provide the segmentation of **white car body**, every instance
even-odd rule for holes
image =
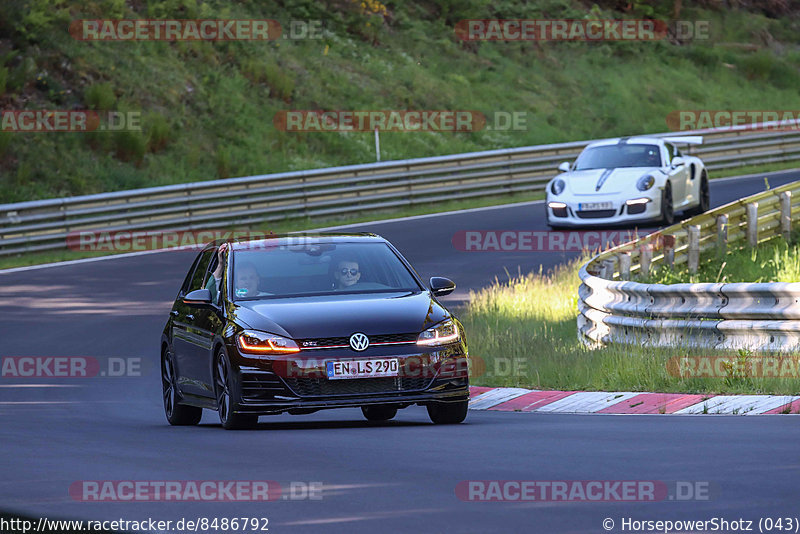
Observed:
[[[702,143],[702,137],[631,137],[604,140],[589,144],[573,164],[563,163],[558,168],[565,172],[553,178],[546,186],[546,208],[548,225],[552,227],[593,226],[647,222],[660,222],[671,225],[674,212],[685,211],[694,214],[709,209],[708,179],[705,165],[698,157],[682,155],[675,145]],[[592,158],[602,161],[615,159],[638,165],[581,169],[577,169],[579,165],[593,167]],[[671,195],[671,212],[662,199]],[[651,182],[648,177],[652,177],[652,185],[644,190],[639,188]],[[589,153],[599,147],[608,147]]]

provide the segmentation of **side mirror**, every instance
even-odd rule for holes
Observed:
[[[433,295],[437,297],[447,295],[453,292],[456,288],[456,284],[452,280],[442,277],[431,277],[429,282]]]
[[[558,170],[562,172],[568,172],[570,169],[570,163],[565,161],[566,162],[562,162],[558,167]]]
[[[682,157],[678,156],[677,156],[672,159],[671,167],[673,168],[673,169],[683,165],[685,165],[685,161]]]
[[[185,304],[199,307],[210,306],[212,303],[211,293],[209,289],[204,288],[202,289],[198,289],[190,292],[184,296],[183,301]]]

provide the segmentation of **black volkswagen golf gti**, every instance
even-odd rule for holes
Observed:
[[[443,424],[461,423],[466,417],[468,402],[468,352],[462,324],[435,298],[451,293],[456,285],[446,278],[432,277],[427,288],[412,267],[390,243],[375,234],[272,235],[268,239],[211,243],[197,256],[179,292],[162,335],[161,346],[163,397],[166,417],[173,426],[198,424],[204,408],[217,410],[224,429],[253,427],[261,414],[305,414],[328,408],[359,407],[369,421],[391,420],[399,409],[416,404],[426,406],[432,422]]]

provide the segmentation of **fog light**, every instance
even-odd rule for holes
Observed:
[[[644,212],[647,204],[652,200],[648,198],[639,198],[637,199],[627,200],[626,202],[628,215],[639,214]]]
[[[548,206],[552,211],[554,217],[567,217],[567,205],[562,202],[549,202]]]

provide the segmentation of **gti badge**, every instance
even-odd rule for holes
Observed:
[[[362,351],[366,349],[369,345],[369,339],[365,334],[361,333],[353,333],[349,339],[349,343],[352,349],[356,351]]]

